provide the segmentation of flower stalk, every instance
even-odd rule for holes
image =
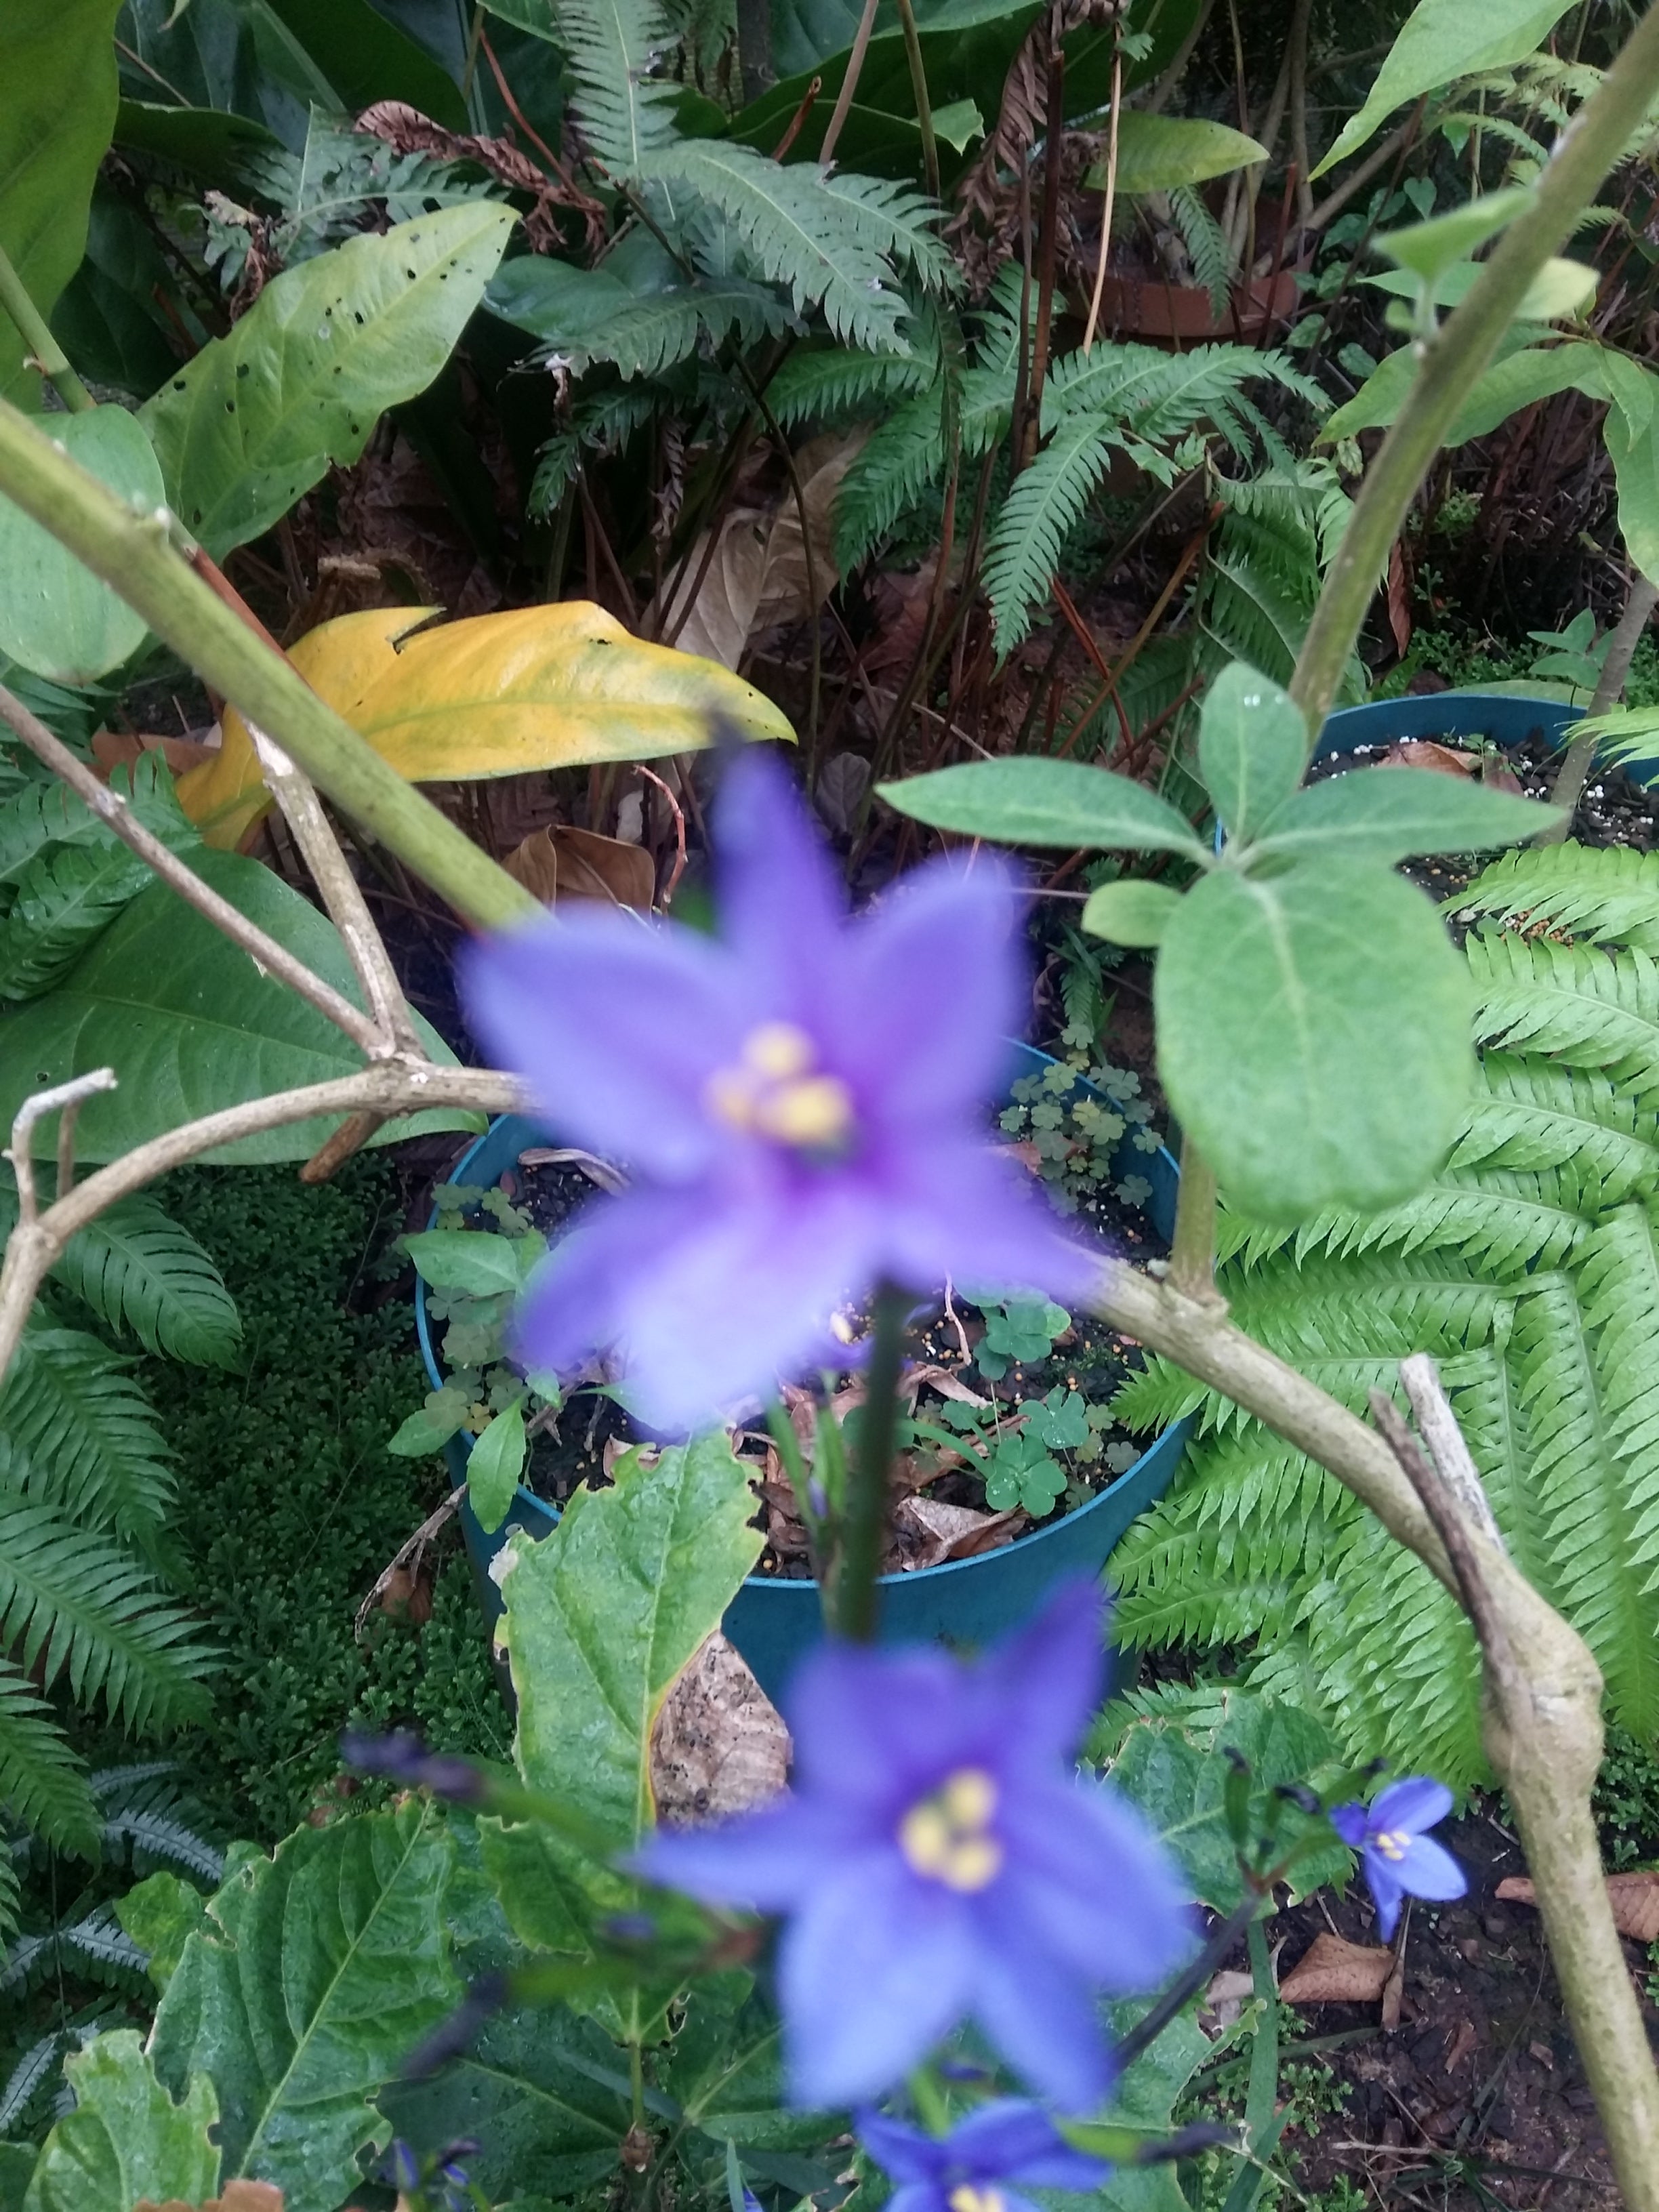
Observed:
[[[3,248],[0,246],[0,307],[15,325],[39,369],[52,384],[70,412],[89,411],[97,404],[70,363]]]
[[[831,1626],[842,1636],[854,1642],[873,1642],[878,1630],[878,1577],[886,1522],[890,1471],[896,1437],[898,1389],[902,1373],[905,1321],[914,1300],[890,1283],[883,1283],[875,1295],[872,1340],[858,1447],[850,1460],[838,1558],[834,1564]]]

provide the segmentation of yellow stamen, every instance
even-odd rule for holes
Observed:
[[[771,1022],[757,1027],[745,1039],[741,1051],[744,1065],[767,1079],[781,1082],[800,1075],[811,1067],[816,1056],[811,1039],[799,1026],[783,1022]]]
[[[905,1858],[915,1872],[964,1894],[986,1888],[999,1875],[1004,1860],[1003,1844],[988,1830],[999,1796],[994,1779],[981,1769],[962,1769],[951,1775],[938,1792],[910,1808],[899,1824],[898,1842]]]
[[[1001,2192],[993,2188],[981,2188],[964,2184],[957,2186],[950,2192],[947,2202],[951,2212],[1004,2212],[1005,2199]]]
[[[1396,1863],[1403,1860],[1412,1839],[1407,1832],[1379,1832],[1371,1839],[1373,1845],[1389,1859]]]
[[[761,1024],[743,1041],[738,1065],[718,1070],[708,1081],[704,1097],[710,1114],[739,1129],[802,1149],[820,1149],[842,1144],[851,1133],[854,1120],[853,1100],[847,1086],[838,1077],[811,1073],[816,1057],[812,1039],[795,1024],[777,1022]]]
[[[852,1119],[851,1097],[844,1083],[832,1076],[813,1076],[781,1083],[760,1097],[754,1109],[754,1124],[761,1133],[794,1146],[820,1146],[836,1142],[848,1133]]]

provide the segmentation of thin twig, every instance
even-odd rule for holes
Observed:
[[[819,161],[825,167],[830,166],[852,104],[873,29],[878,0],[865,0],[846,70],[820,150]]]
[[[368,1054],[376,1047],[380,1034],[373,1020],[210,887],[137,819],[126,797],[106,786],[9,690],[0,685],[0,718],[34,756],[78,796],[109,828],[179,896],[250,955],[257,964],[293,990]]]
[[[676,857],[667,881],[659,896],[659,904],[665,912],[669,908],[687,863],[687,843],[685,814],[675,793],[662,775],[641,763],[637,763],[641,774],[659,787],[673,815],[676,830]]]
[[[1098,322],[1109,259],[1116,187],[1121,83],[1121,16],[1114,18],[1114,47],[1108,154],[1102,221],[1102,234],[1094,287],[1083,341],[1085,356],[1090,353]]]
[[[1419,1432],[1433,1462],[1463,1510],[1486,1538],[1501,1550],[1506,1547],[1475,1464],[1431,1356],[1419,1352],[1401,1361],[1400,1373]]]
[[[91,1072],[24,1099],[13,1120],[10,1146],[4,1155],[13,1167],[18,1190],[19,1226],[31,1227],[40,1218],[33,1176],[32,1132],[36,1122],[57,1110],[73,1115],[87,1097],[117,1088],[114,1070],[106,1067]]]

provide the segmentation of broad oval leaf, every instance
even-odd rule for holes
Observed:
[[[519,1705],[516,1756],[527,1785],[580,1810],[622,1848],[631,1847],[654,1820],[650,1769],[650,1734],[665,1695],[720,1620],[761,1549],[747,1474],[719,1431],[664,1450],[653,1467],[632,1453],[617,1464],[613,1488],[580,1493],[552,1536],[522,1547],[505,1583],[509,1652]]]
[[[1487,788],[1470,779],[1415,768],[1376,767],[1347,771],[1297,789],[1267,822],[1247,857],[1247,865],[1270,855],[1370,860],[1389,864],[1413,855],[1460,852],[1528,842],[1563,820],[1563,811],[1518,795]]]
[[[1086,933],[1128,947],[1152,947],[1159,943],[1180,901],[1180,894],[1168,886],[1138,879],[1129,879],[1101,885],[1088,896],[1080,918],[1080,925]]]
[[[1116,190],[1125,195],[1171,191],[1269,160],[1268,149],[1239,131],[1206,118],[1176,118],[1127,109],[1119,113]],[[1085,180],[1089,185],[1104,185],[1104,166],[1097,164]]]
[[[209,1904],[204,1927],[189,1936],[157,2008],[149,2045],[157,2076],[172,2089],[209,2070],[218,2094],[223,2182],[241,2175],[272,2182],[283,2191],[284,2212],[333,2212],[361,2182],[360,2152],[385,2145],[389,2130],[372,2100],[395,2079],[419,2040],[453,2008],[463,1991],[450,1962],[444,1907],[457,1854],[441,1814],[428,1802],[413,1802],[318,1829],[302,1828],[277,1846],[274,1857],[246,1856]]]
[[[634,638],[614,617],[589,602],[574,601],[471,617],[424,631],[398,647],[392,641],[419,623],[429,610],[377,610],[337,618],[299,640],[290,655],[310,684],[401,774],[412,781],[466,780],[600,762],[647,758],[706,747],[724,727],[750,739],[794,740],[783,714],[752,687],[713,662]],[[179,778],[179,801],[211,844],[234,846],[270,804],[245,723],[228,711],[219,756]]]
[[[48,532],[8,499],[0,498],[0,653],[55,683],[75,688],[89,684],[128,658],[147,635],[144,621]],[[142,426],[132,416],[116,406],[100,406],[83,413],[51,418],[51,435],[67,455],[123,499],[153,511],[164,498],[161,468]]]
[[[435,1289],[458,1291],[475,1297],[516,1292],[521,1284],[521,1271],[516,1252],[517,1240],[469,1231],[439,1231],[417,1232],[404,1238],[404,1248],[422,1280]]]
[[[451,207],[395,226],[383,235],[361,234],[279,275],[226,337],[210,342],[143,410],[174,509],[216,560],[270,527],[334,464],[358,459],[382,410],[419,394],[443,368],[500,260],[516,216],[511,209],[482,200]]]
[[[467,1460],[468,1500],[485,1534],[493,1534],[501,1526],[511,1507],[524,1468],[527,1449],[522,1398],[499,1411],[475,1441]]]
[[[1199,757],[1200,774],[1223,823],[1232,838],[1248,843],[1295,791],[1305,769],[1310,746],[1306,718],[1285,690],[1248,665],[1236,661],[1223,670],[1208,689],[1200,710]]]
[[[878,787],[878,794],[899,811],[939,829],[1013,844],[1115,849],[1152,849],[1177,852],[1207,865],[1211,855],[1182,814],[1162,798],[1125,777],[1076,762],[1025,757],[965,763]]]
[[[1505,68],[1532,53],[1571,4],[1571,0],[1419,0],[1394,43],[1360,111],[1351,118],[1312,173],[1316,178],[1365,143],[1393,110],[1463,76]]]
[[[218,2104],[205,2065],[182,2082],[178,2103],[158,2080],[137,2031],[124,2029],[100,2035],[64,2061],[64,2074],[74,2093],[74,2108],[58,2120],[42,2148],[23,2203],[24,2212],[128,2212],[139,2202],[198,2203],[217,2193],[221,2160],[209,2131],[219,2118]]]
[[[88,1102],[76,1125],[77,1157],[104,1162],[181,1123],[252,1097],[357,1072],[362,1058],[337,1030],[158,880],[137,896],[57,987],[43,997],[0,1014],[0,1122],[6,1126],[29,1092],[106,1064],[118,1071],[118,1088]],[[204,880],[360,1006],[362,994],[334,926],[267,868],[234,854],[199,850],[191,862]],[[308,1158],[335,1124],[315,1119],[242,1140],[204,1158],[246,1164]],[[421,1129],[483,1128],[477,1115],[440,1107],[386,1126],[370,1142],[390,1142]],[[426,1051],[434,1060],[453,1065],[453,1054],[427,1024],[415,1017]],[[37,1151],[49,1158],[54,1142],[50,1120],[38,1127]]]
[[[1298,1220],[1333,1204],[1376,1210],[1408,1196],[1425,1182],[1452,1143],[1471,1078],[1473,994],[1468,972],[1427,899],[1401,878],[1382,868],[1310,860],[1263,879],[1224,868],[1209,875],[1184,896],[1163,939],[1154,977],[1159,1072],[1175,1113],[1238,1208],[1263,1220]]]

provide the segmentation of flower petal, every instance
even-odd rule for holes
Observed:
[[[855,2131],[869,2154],[896,2181],[931,2184],[945,2171],[951,2155],[945,2142],[893,2118],[867,2107],[855,2115]]]
[[[1133,1807],[1102,1785],[1058,1778],[1023,1783],[1012,1795],[1004,1825],[1009,1863],[994,1898],[1005,1942],[1037,1946],[1096,1986],[1116,1996],[1152,1989],[1192,1950],[1194,1940],[1190,1905],[1174,1863]]]
[[[1445,1784],[1429,1778],[1409,1776],[1390,1785],[1374,1800],[1369,1814],[1371,1832],[1403,1831],[1415,1834],[1435,1826],[1453,1810],[1454,1795]]]
[[[931,1290],[949,1279],[959,1285],[1041,1291],[1059,1300],[1081,1300],[1097,1282],[1103,1256],[1064,1234],[1040,1192],[985,1140],[936,1137],[932,1142],[893,1148],[882,1167],[888,1201],[883,1245],[885,1269],[896,1279]]]
[[[758,1018],[737,968],[710,939],[675,924],[652,924],[604,910],[552,917],[461,947],[457,966],[467,1019],[495,1064],[525,1074],[539,1112],[561,1135],[660,1177],[683,1181],[732,1146],[732,1135],[707,1111],[703,1096],[711,1074],[738,1060],[743,1037]]]
[[[738,960],[757,1002],[775,1016],[828,1011],[846,968],[846,896],[821,833],[788,772],[771,753],[746,748],[726,768],[713,813],[720,938]]]
[[[1089,1577],[1079,1575],[1060,1584],[1032,1620],[980,1663],[998,1680],[1009,1710],[1009,1741],[1024,1760],[1062,1761],[1073,1758],[1100,1699],[1105,1677],[1104,1632],[1106,1607],[1102,1588]]]
[[[935,1133],[943,1120],[971,1115],[994,1101],[1006,1079],[1011,1054],[1008,1039],[1020,1031],[1029,1013],[1019,884],[1011,868],[986,855],[969,867],[958,854],[915,869],[850,934],[845,1006],[857,1026],[848,1048],[878,1074],[883,1121],[915,1123]]]
[[[707,1903],[771,1912],[785,1911],[811,1896],[821,1882],[848,1869],[857,1852],[857,1838],[848,1824],[792,1797],[750,1814],[701,1827],[656,1831],[628,1863],[647,1881],[681,1890]]]
[[[1029,1945],[1004,1948],[981,1945],[975,1978],[974,2014],[985,2033],[1025,2081],[1063,2110],[1081,2114],[1099,2107],[1109,2087],[1113,2069],[1094,2002],[1083,1978]]]
[[[1391,1940],[1398,1920],[1404,1888],[1398,1869],[1375,1850],[1367,1847],[1363,1856],[1364,1873],[1377,1911],[1378,1931],[1385,1942]]]
[[[1362,1849],[1370,1824],[1366,1808],[1357,1802],[1331,1809],[1328,1816],[1334,1829],[1342,1840],[1354,1850]]]
[[[954,2129],[949,2139],[949,2149],[975,2179],[1015,2179],[1034,2187],[1089,2189],[1097,2186],[1110,2171],[1107,2165],[1073,2148],[1060,2133],[1050,2115],[1039,2106],[1025,2100],[1001,2099],[978,2108]]]
[[[1456,1858],[1431,1838],[1418,1835],[1407,1846],[1398,1870],[1403,1887],[1411,1893],[1427,1901],[1447,1901],[1467,1894],[1468,1881]]]
[[[786,1697],[787,1717],[796,1747],[793,1783],[799,1790],[860,1801],[884,1820],[934,1787],[952,1764],[977,1755],[978,1716],[966,1710],[962,1667],[944,1651],[926,1646],[872,1649],[826,1641],[804,1659]]]
[[[780,1947],[778,1972],[793,2100],[801,2106],[830,2108],[874,2098],[894,2087],[956,2023],[967,2007],[974,1954],[957,1899],[916,1882],[894,1855],[885,1865],[855,1864],[823,1882],[791,1920]]]

